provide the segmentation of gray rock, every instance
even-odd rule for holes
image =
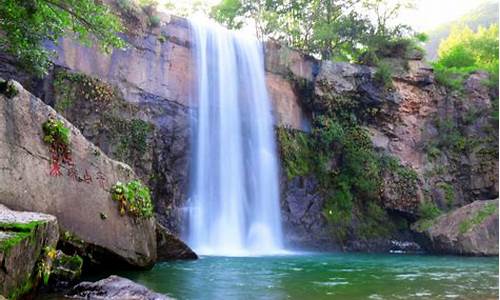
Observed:
[[[498,256],[498,250],[499,236],[498,223],[499,219],[498,214],[498,199],[494,200],[477,201],[457,209],[440,217],[434,221],[433,225],[423,231],[423,235],[426,240],[422,245],[430,252],[442,254],[451,254],[481,256]]]
[[[128,279],[113,275],[107,278],[94,282],[82,282],[71,289],[67,296],[78,299],[99,300],[158,300],[168,300],[172,298],[151,291],[145,287]]]
[[[136,176],[130,167],[109,158],[83,136],[80,131],[59,115],[51,108],[25,90],[17,82],[11,81],[20,93],[11,99],[0,94],[0,202],[14,209],[37,211],[51,214],[57,217],[61,231],[61,235],[68,243],[77,248],[81,254],[86,255],[97,263],[105,262],[112,258],[135,267],[147,267],[152,265],[156,258],[156,245],[154,219],[137,219],[127,216],[120,216],[117,205],[111,198],[109,190],[117,181],[128,182]],[[42,125],[50,116],[56,116],[70,131],[72,165],[62,163],[60,176],[50,176],[51,168],[51,156],[48,145],[43,142]],[[100,215],[107,215],[105,219]]]

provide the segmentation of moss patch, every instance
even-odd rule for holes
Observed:
[[[464,234],[471,230],[478,225],[482,224],[488,217],[497,212],[498,207],[494,204],[490,203],[491,204],[486,204],[482,209],[477,212],[469,219],[467,219],[463,221],[459,224],[459,233]]]
[[[32,239],[34,235],[34,232],[41,221],[33,221],[28,223],[0,223],[0,229],[11,236],[0,241],[0,251],[4,252],[8,252],[11,248],[17,245],[26,239]]]

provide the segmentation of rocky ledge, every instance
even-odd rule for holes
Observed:
[[[450,254],[480,256],[498,256],[499,231],[498,226],[499,219],[498,210],[499,200],[493,200],[477,201],[457,209],[434,220],[432,224],[422,230],[422,243],[428,251],[440,254]]]
[[[130,280],[117,276],[113,275],[109,277],[96,282],[83,282],[75,286],[68,294],[69,297],[80,299],[98,300],[102,299],[113,300],[120,300],[124,299],[137,300],[168,300],[172,298],[151,291],[145,287]]]

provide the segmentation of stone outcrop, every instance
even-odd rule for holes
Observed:
[[[172,298],[148,290],[147,288],[128,279],[113,275],[109,277],[95,282],[83,282],[72,288],[68,294],[69,297],[77,299],[102,300],[106,299],[111,300],[133,299],[134,300],[167,300]]]
[[[499,237],[498,222],[499,218],[498,209],[498,199],[494,200],[477,201],[459,208],[436,219],[431,226],[423,230],[422,245],[430,252],[441,254],[451,254],[481,256],[498,256],[498,249]]]
[[[48,265],[49,259],[46,254],[46,249],[55,247],[59,237],[58,225],[55,217],[47,214],[30,212],[22,212],[11,210],[0,204],[0,266],[0,294],[10,299],[16,299],[33,291],[42,279],[40,275],[43,270],[43,266]]]
[[[156,225],[157,249],[157,260],[160,261],[168,260],[185,259],[197,259],[198,257],[196,253],[180,239],[168,231],[165,227],[158,223]]]
[[[136,177],[134,171],[128,166],[107,157],[104,153],[85,138],[80,131],[59,115],[51,108],[25,90],[16,82],[10,80],[8,84],[18,92],[13,95],[0,95],[0,183],[0,202],[14,209],[36,211],[51,214],[57,217],[61,231],[61,237],[66,246],[70,245],[75,248],[90,261],[98,263],[121,263],[125,266],[146,267],[151,266],[156,258],[156,245],[154,219],[137,219],[127,216],[120,216],[117,204],[111,198],[109,188],[118,181],[126,182]],[[59,174],[51,174],[52,157],[48,145],[43,142],[42,124],[51,116],[56,116],[70,131],[71,163],[62,164]]]

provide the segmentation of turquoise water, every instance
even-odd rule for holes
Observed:
[[[158,292],[167,294],[178,299],[340,299],[344,300],[369,299],[498,299],[498,258],[484,258],[414,255],[336,254],[320,254],[316,255],[299,255],[275,257],[203,257],[195,261],[166,262],[158,264],[150,271],[119,273]]]

